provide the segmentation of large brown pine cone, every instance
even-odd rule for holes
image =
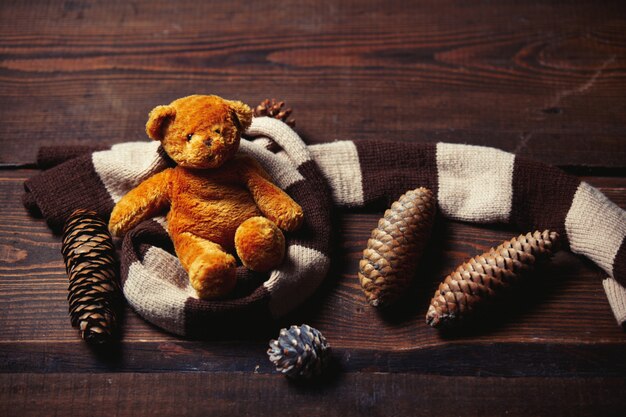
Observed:
[[[423,251],[430,236],[434,220],[436,209],[435,197],[431,191],[425,188],[419,188],[407,192],[387,210],[372,233],[359,265],[359,271],[358,276],[363,290],[370,305],[383,307],[393,304],[405,291],[410,285]]]
[[[426,322],[433,327],[441,327],[457,324],[468,318],[480,308],[484,306],[504,293],[526,273],[532,271],[536,265],[549,259],[557,249],[559,235],[555,232],[547,230],[541,232],[537,231],[516,237],[481,255],[477,256],[462,264],[440,284],[432,299],[426,317]]]

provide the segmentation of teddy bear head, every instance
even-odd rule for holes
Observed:
[[[204,169],[209,168],[217,168],[233,157],[239,148],[241,134],[249,127],[252,117],[252,110],[242,102],[228,100],[212,95],[193,95],[178,99],[167,105],[156,106],[150,113],[146,127],[146,132],[150,138],[160,141],[164,150],[177,164],[183,167]]]

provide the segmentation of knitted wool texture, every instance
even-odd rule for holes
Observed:
[[[251,317],[272,319],[283,315],[300,304],[315,291],[326,275],[330,261],[331,219],[332,206],[351,207],[385,207],[408,190],[421,186],[431,189],[437,196],[440,212],[450,219],[481,223],[511,223],[522,231],[551,229],[560,233],[565,247],[592,260],[610,276],[602,282],[618,323],[626,323],[626,213],[591,186],[555,168],[491,148],[446,143],[422,144],[376,141],[340,141],[306,147],[293,130],[278,120],[263,117],[254,119],[246,135],[254,140],[242,140],[241,151],[256,157],[277,184],[304,208],[306,222],[300,231],[287,234],[287,254],[283,265],[268,275],[252,273],[244,268],[238,269],[238,285],[231,299],[215,301],[197,299],[175,254],[162,217],[145,221],[124,237],[121,258],[121,284],[129,304],[147,320],[173,333],[190,336],[202,334],[219,319],[250,321]],[[173,164],[156,142],[134,142],[115,145],[110,149],[93,152],[87,148],[63,147],[41,148],[38,159],[39,165],[49,169],[25,182],[24,204],[31,212],[43,215],[54,230],[59,230],[70,213],[77,208],[93,209],[107,219],[114,204],[127,192],[148,177]],[[283,149],[276,153],[269,152],[275,145]]]

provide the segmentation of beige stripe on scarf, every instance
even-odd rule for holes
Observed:
[[[611,276],[613,276],[613,262],[622,242],[626,236],[626,212],[619,207],[598,190],[585,182],[581,182],[575,194],[572,204],[565,220],[565,227],[572,252],[583,254],[595,262]]]
[[[513,179],[514,155],[497,149],[479,146],[443,143],[437,143],[438,195],[438,203],[443,214],[453,219],[483,223],[504,222],[508,220],[510,216],[513,192],[512,183]]]
[[[274,317],[279,317],[301,304],[321,283],[326,276],[330,263],[328,256],[316,250],[298,245],[292,245],[287,248],[284,260],[280,267],[272,272],[269,279],[263,284],[272,295],[269,305],[270,311]]]
[[[626,321],[626,288],[622,287],[614,278],[607,278],[603,280],[603,285],[611,308],[617,321],[618,325],[623,325]]]
[[[157,247],[151,247],[144,256],[143,263],[135,262],[130,265],[127,278],[123,286],[123,290],[127,300],[136,311],[151,322],[167,330],[177,334],[184,334],[185,329],[184,314],[185,301],[190,297],[196,297],[193,289],[187,283],[189,278],[176,257]],[[162,279],[154,279],[155,275]]]
[[[161,143],[155,141],[150,142],[132,142],[113,145],[110,150],[92,153],[92,161],[94,168],[114,202],[116,203],[130,190],[146,179],[167,167],[167,162],[157,153]]]
[[[354,142],[350,141],[339,141],[326,144],[314,145],[310,146],[309,149],[313,158],[321,170],[331,189],[334,203],[341,206],[352,207],[358,207],[363,206],[364,200],[362,176],[358,153]]]

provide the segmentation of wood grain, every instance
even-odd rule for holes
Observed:
[[[72,0],[64,1],[4,1],[0,7],[0,94],[3,110],[0,115],[1,163],[31,163],[40,144],[106,144],[146,138],[142,128],[150,108],[191,93],[214,93],[255,104],[269,95],[285,99],[295,110],[299,131],[311,142],[386,138],[404,141],[446,141],[490,145],[556,165],[625,168],[626,157],[623,92],[626,88],[626,11],[623,2],[604,2],[601,8],[591,2],[556,2],[532,5],[515,1],[471,4],[461,1],[421,2],[351,0],[324,4],[316,1],[259,2],[242,10],[237,2],[108,1]]]
[[[334,364],[331,372],[352,373],[409,373],[454,376],[541,377],[626,377],[626,361],[623,357],[624,343],[590,342],[565,343],[539,339],[533,342],[481,343],[468,337],[449,343],[443,343],[436,346],[421,346],[405,347],[401,350],[378,349],[363,341],[359,347],[344,347],[324,331],[331,342]],[[81,341],[69,342],[25,341],[0,343],[0,373],[82,373],[93,374],[107,372],[127,373],[132,372],[154,373],[159,372],[205,372],[218,373],[251,372],[267,374],[277,373],[271,365],[266,354],[269,339],[277,337],[278,330],[263,340],[243,340],[230,338],[222,341],[190,341],[180,340],[168,342],[125,341],[118,347],[102,352],[91,350]]]
[[[406,374],[347,374],[317,387],[292,384],[279,375],[258,375],[250,372],[246,374],[237,373],[229,375],[204,373],[182,374],[12,374],[0,374],[0,414],[6,417],[39,415],[43,409],[49,415],[64,415],[96,417],[146,415],[154,416],[259,415],[267,416],[279,413],[296,416],[322,415],[327,416],[366,415],[408,416],[412,415],[489,416],[621,416],[626,403],[623,396],[626,380],[622,378],[548,378],[440,377]]]

